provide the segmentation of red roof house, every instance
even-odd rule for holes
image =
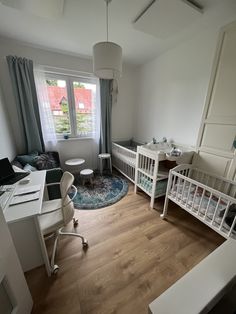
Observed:
[[[91,113],[92,109],[92,91],[88,89],[77,87],[75,87],[74,90],[75,99],[76,111],[82,113]],[[53,111],[61,111],[61,104],[66,101],[67,101],[67,92],[65,87],[53,86],[47,86],[50,103],[51,109]]]

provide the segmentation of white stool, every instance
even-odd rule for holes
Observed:
[[[98,155],[99,163],[100,174],[102,175],[103,173],[103,160],[108,160],[109,162],[109,166],[111,174],[112,174],[112,168],[111,155],[108,153],[102,153],[104,154],[100,154]]]
[[[89,181],[92,186],[93,184],[93,179],[94,173],[92,169],[84,169],[80,171],[80,175],[82,180],[82,184],[84,185],[86,181]]]

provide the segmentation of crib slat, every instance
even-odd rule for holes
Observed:
[[[197,169],[194,169],[193,173],[193,177],[195,174],[194,180],[199,181],[199,171],[198,173]]]
[[[197,214],[199,215],[203,200],[205,193],[205,191],[207,190],[203,189],[201,199],[199,204],[198,213]]]
[[[155,160],[151,159],[151,172],[153,176],[154,174],[154,172]]]
[[[227,204],[227,206],[225,210],[224,215],[221,222],[219,229],[221,230],[225,219],[227,215],[229,209],[230,203],[230,201],[228,201]]]
[[[184,176],[187,177],[188,177],[188,169],[185,169],[184,172]]]
[[[232,224],[230,229],[228,233],[228,237],[229,236],[232,234],[234,227],[236,223],[236,216],[235,216]]]
[[[174,193],[174,189],[176,184],[176,180],[177,176],[175,175],[173,175],[173,183],[171,191],[171,193]],[[177,192],[177,187],[176,189],[176,194]]]
[[[203,181],[204,177],[204,173],[202,171],[201,173],[200,182],[203,183],[205,183]]]
[[[217,180],[215,179],[217,178],[213,178],[212,183],[212,188],[213,188],[217,187],[215,185]]]
[[[177,196],[179,199],[178,195],[179,196],[180,180],[179,176],[178,178],[177,176],[177,185],[176,198],[177,200]]]
[[[210,193],[210,195],[207,205],[204,217],[205,220],[209,209],[209,208],[212,197],[212,193]]]
[[[219,197],[218,200],[215,210],[211,223],[212,225],[214,223],[215,219],[218,209],[221,199],[221,197]]]
[[[232,185],[228,182],[226,186],[226,189],[225,194],[227,194],[228,196],[230,189],[230,185]]]
[[[206,175],[206,181],[203,183],[206,185],[210,184],[209,183],[210,176],[208,175]]]
[[[196,169],[194,169],[193,174],[195,173],[195,178],[193,178],[197,181],[199,181],[199,171]]]
[[[184,182],[181,196],[181,202],[183,202],[183,198],[186,184],[186,180],[184,180]]]
[[[197,192],[198,188],[196,184],[195,189],[194,196],[193,199],[192,208],[194,211],[194,206]]]
[[[191,189],[192,185],[192,181],[189,186],[188,194],[186,202],[186,206],[188,206],[188,203]]]

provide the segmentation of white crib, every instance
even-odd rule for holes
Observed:
[[[236,182],[228,180],[223,177],[217,176],[199,169],[191,165],[180,165],[170,170],[163,213],[161,214],[161,218],[165,218],[167,214],[168,202],[170,200],[177,204],[192,215],[226,238],[232,237],[236,238]]]
[[[135,179],[135,174],[136,156],[135,145],[131,150],[131,146],[127,145],[128,144],[126,143],[130,141],[125,141],[123,145],[120,145],[123,143],[117,143],[113,142],[112,145],[112,162],[113,166],[132,182],[134,183]]]

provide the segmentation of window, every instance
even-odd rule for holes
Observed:
[[[63,75],[47,73],[46,78],[47,91],[50,104],[50,108],[53,118],[54,125],[56,133],[59,138],[66,134],[72,137],[93,137],[95,130],[96,99],[97,89],[97,80],[92,78],[85,78]]]

